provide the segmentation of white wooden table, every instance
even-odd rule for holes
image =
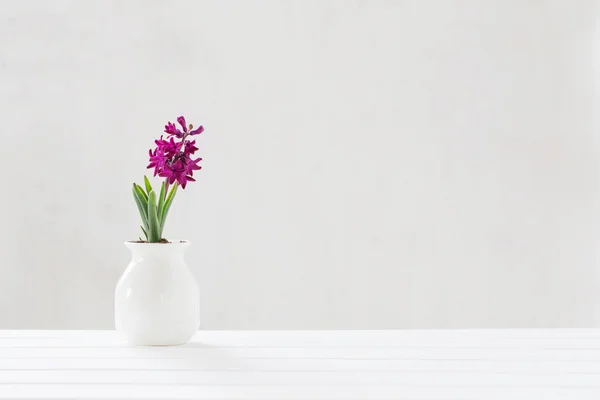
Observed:
[[[428,331],[275,331],[265,332],[201,331],[188,345],[176,347],[127,347],[112,331],[0,331],[0,398],[55,399],[307,399],[445,399],[498,399],[507,400],[600,399],[600,330],[496,330]]]

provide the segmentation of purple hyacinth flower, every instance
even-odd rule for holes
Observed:
[[[199,170],[203,167],[197,164],[202,160],[202,158],[198,158],[194,160],[192,160],[188,159],[188,161],[186,165],[186,174],[192,177],[194,169],[195,170]]]
[[[165,169],[158,176],[164,177],[168,179],[169,184],[173,184],[176,181],[181,185],[184,190],[187,183],[186,170],[185,166],[182,160],[178,160],[170,165],[166,165]]]
[[[165,127],[164,132],[170,135],[174,135],[178,137],[179,138],[183,137],[183,132],[180,131],[176,126],[176,125],[170,122],[169,121]]]
[[[185,120],[184,116],[181,116],[177,118],[177,121],[181,126],[183,130],[183,132],[187,133],[188,132],[188,128],[186,124],[186,120]]]
[[[195,145],[196,141],[195,140],[193,141],[185,141],[184,148],[184,154],[187,156],[189,156],[195,153],[198,149]]]
[[[160,178],[161,177],[167,178],[166,179],[169,184],[173,184],[176,180],[176,176],[170,165],[165,165],[165,167],[159,174]]]
[[[150,162],[146,168],[154,168],[154,176],[158,175],[164,168],[167,161],[167,158],[158,148],[153,151],[149,149],[149,158]]]
[[[157,145],[157,149],[161,149],[164,154],[169,158],[171,158],[178,154],[182,146],[182,142],[176,143],[172,137],[169,138],[169,140],[163,140],[161,135],[161,139],[155,140],[155,144]]]
[[[201,124],[200,126],[193,130],[190,130],[189,134],[192,135],[196,135],[202,133],[204,130],[204,128]]]

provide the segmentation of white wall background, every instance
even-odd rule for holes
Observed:
[[[241,329],[283,328],[534,327],[593,327],[599,319],[600,279],[597,274],[600,212],[600,149],[594,128],[596,1],[579,0],[219,1],[13,1],[0,1],[0,164],[2,168],[0,259],[0,328],[112,328],[113,286],[130,258],[122,242],[139,236],[139,218],[129,189],[132,181],[142,182],[148,149],[166,121],[182,114],[207,128],[199,141],[204,164],[197,183],[178,195],[164,234],[194,241],[187,258],[201,286],[203,328]]]

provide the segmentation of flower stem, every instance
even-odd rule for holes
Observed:
[[[165,182],[165,188],[163,198],[164,196],[163,201],[164,199],[165,198],[166,198],[168,192],[169,186],[168,178],[165,178],[164,184]]]

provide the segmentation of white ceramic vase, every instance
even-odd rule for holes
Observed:
[[[176,345],[186,343],[199,329],[199,291],[195,280],[184,259],[184,252],[190,244],[186,240],[167,243],[145,243],[125,242],[125,246],[132,251],[132,259],[117,284],[115,292],[115,327],[127,342],[133,345]]]

